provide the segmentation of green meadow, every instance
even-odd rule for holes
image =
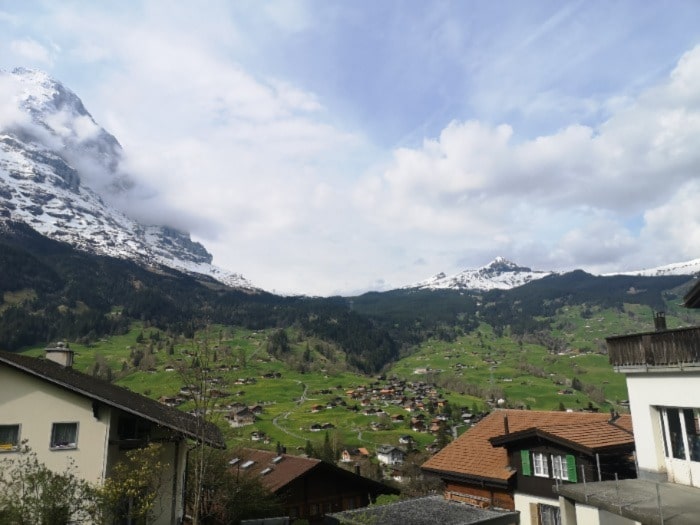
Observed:
[[[304,447],[308,441],[320,446],[327,432],[336,446],[364,446],[371,450],[382,444],[397,444],[400,436],[410,434],[420,446],[433,442],[435,435],[410,430],[410,414],[397,404],[377,400],[371,405],[385,412],[381,415],[364,415],[359,401],[346,396],[346,391],[375,382],[381,387],[383,380],[351,372],[346,367],[343,354],[322,341],[306,339],[292,329],[285,330],[290,345],[282,354],[269,350],[272,330],[258,332],[235,327],[212,326],[189,340],[134,322],[129,333],[104,338],[91,345],[70,344],[75,354],[75,368],[88,373],[108,372],[117,384],[150,397],[176,396],[187,378],[178,370],[192,361],[192,355],[208,348],[209,368],[229,396],[218,399],[213,414],[223,430],[229,446],[274,446],[279,442],[291,450]],[[382,377],[435,384],[441,396],[447,399],[456,433],[466,429],[457,416],[463,411],[480,412],[497,406],[547,410],[570,409],[626,410],[619,402],[627,398],[624,376],[615,372],[604,354],[606,336],[648,330],[653,324],[650,310],[627,304],[624,312],[565,306],[552,322],[552,330],[545,342],[535,337],[511,337],[506,329],[499,335],[487,324],[452,341],[427,340],[387,369]],[[263,411],[254,424],[232,428],[224,417],[231,403],[263,406]],[[250,441],[252,432],[264,432],[268,437],[267,443]],[[681,325],[684,320],[672,313],[668,317],[669,327]],[[29,349],[27,355],[42,356],[43,348]],[[406,421],[393,423],[390,416],[402,414]],[[329,424],[333,427],[315,432],[310,427]],[[184,410],[193,409],[192,401],[179,406]],[[329,409],[330,402],[343,402]],[[324,407],[312,412],[314,404]],[[425,413],[428,422],[433,414]],[[554,342],[559,351],[552,352]]]

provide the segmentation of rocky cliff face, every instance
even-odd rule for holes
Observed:
[[[0,219],[24,222],[43,235],[66,242],[80,249],[98,254],[130,259],[148,266],[162,265],[190,273],[205,274],[233,287],[255,288],[240,275],[211,266],[212,257],[202,245],[191,240],[189,234],[165,225],[142,224],[119,209],[115,203],[128,202],[135,184],[133,177],[122,169],[122,149],[117,140],[97,124],[76,95],[61,84],[40,71],[17,69],[9,73],[0,71],[0,86],[12,99],[4,101],[0,113]]]

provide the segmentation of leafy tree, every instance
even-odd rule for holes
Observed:
[[[159,497],[167,466],[159,460],[162,448],[160,444],[151,443],[147,447],[131,450],[125,453],[125,458],[116,464],[102,486],[97,489],[101,521],[115,523],[152,523],[163,511]]]
[[[95,491],[91,485],[77,476],[74,464],[70,462],[63,472],[55,473],[38,461],[36,454],[25,443],[19,455],[0,461],[0,523],[7,525],[64,525],[89,519],[94,515],[96,498]]]

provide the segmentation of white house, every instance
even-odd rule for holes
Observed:
[[[406,455],[404,451],[396,447],[389,445],[382,445],[377,448],[377,460],[381,463],[388,465],[397,465],[403,463]]]
[[[69,458],[74,462],[77,474],[90,483],[100,483],[108,477],[111,469],[128,450],[154,442],[162,443],[161,461],[169,467],[157,505],[159,514],[156,525],[173,525],[181,523],[184,516],[184,490],[187,448],[187,440],[201,440],[209,445],[224,448],[224,442],[217,427],[200,419],[115,385],[92,377],[72,369],[73,352],[65,344],[47,349],[46,360],[0,351],[0,455],[7,457],[17,453],[25,440],[36,454],[39,461],[55,471],[64,471]]]
[[[628,480],[612,485],[608,482],[559,487],[563,525],[577,525],[601,523],[627,524],[640,523],[683,523],[692,524],[700,522],[700,326],[667,330],[663,313],[655,316],[656,331],[607,338],[609,358],[616,370],[626,376],[636,447],[636,456],[639,480]],[[685,305],[690,308],[700,308],[700,282],[685,296]]]

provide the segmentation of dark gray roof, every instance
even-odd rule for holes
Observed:
[[[508,525],[518,522],[518,512],[479,508],[454,501],[448,501],[441,496],[437,495],[404,500],[386,505],[375,506],[332,514],[326,516],[326,523],[335,524],[398,523],[405,525]]]
[[[30,357],[14,353],[0,351],[0,363],[20,371],[109,406],[114,407],[180,433],[188,437],[218,448],[226,448],[219,428],[213,424],[174,408],[169,407],[149,398],[108,382],[93,377],[68,367],[64,367],[49,360]]]

